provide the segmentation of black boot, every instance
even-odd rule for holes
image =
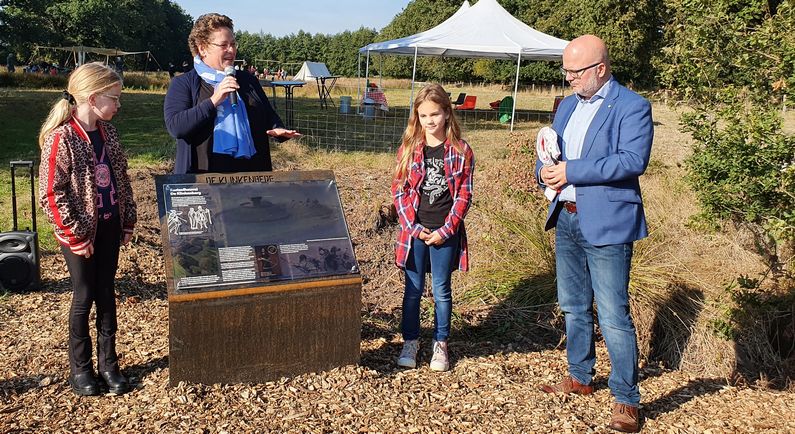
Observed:
[[[69,376],[69,383],[74,393],[80,396],[93,396],[99,394],[99,386],[93,372],[84,372]]]
[[[122,375],[117,369],[113,371],[100,372],[100,376],[102,381],[104,382],[108,389],[109,393],[117,395],[123,394],[129,391],[129,386],[127,378]]]

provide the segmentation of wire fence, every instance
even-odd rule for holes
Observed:
[[[291,127],[301,132],[303,136],[302,141],[312,148],[341,151],[395,152],[400,143],[403,132],[406,127],[410,113],[409,109],[402,107],[390,108],[387,112],[372,106],[351,106],[346,110],[332,105],[322,110],[316,100],[295,98]],[[510,120],[501,122],[498,110],[457,110],[456,114],[464,130],[468,131],[486,129],[510,129]],[[515,113],[515,122],[551,122],[552,112],[522,110]],[[283,120],[287,118],[283,104],[276,108]]]

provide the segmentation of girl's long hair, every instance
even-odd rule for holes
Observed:
[[[67,90],[68,94],[54,103],[47,117],[42,125],[39,136],[39,144],[42,148],[48,135],[71,117],[74,107],[87,101],[91,95],[101,93],[122,82],[120,76],[112,69],[99,62],[94,62],[82,65],[73,71],[69,78]]]
[[[449,115],[445,126],[447,139],[458,153],[464,152],[460,146],[461,130],[453,109],[449,96],[440,84],[429,84],[421,89],[415,98],[407,127],[403,134],[400,147],[402,155],[396,165],[394,178],[396,182],[403,183],[407,178],[414,152],[425,140],[425,132],[420,122],[418,114],[418,108],[424,101],[431,101],[439,105],[445,113]]]

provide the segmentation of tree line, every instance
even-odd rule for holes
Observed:
[[[35,55],[57,59],[54,53],[34,52],[34,46],[62,46],[81,45],[114,48],[130,51],[151,51],[161,64],[172,62],[178,65],[191,57],[186,42],[193,20],[178,4],[168,0],[0,0],[0,50],[15,52],[22,62]],[[616,75],[622,80],[644,86],[653,86],[658,75],[651,58],[662,46],[665,8],[663,0],[640,0],[634,3],[615,0],[596,0],[585,5],[561,0],[501,0],[501,4],[513,15],[538,30],[567,40],[583,33],[597,33],[607,40],[616,61]],[[240,47],[238,57],[252,64],[273,67],[310,60],[324,62],[335,75],[355,76],[359,70],[358,49],[370,43],[407,36],[433,27],[452,15],[461,5],[461,0],[414,0],[381,31],[365,28],[332,34],[313,34],[304,30],[280,38],[266,33],[237,32]],[[513,61],[423,58],[418,61],[418,75],[421,80],[511,82],[515,71]],[[519,73],[524,82],[557,83],[561,80],[556,62],[526,62]],[[383,62],[373,59],[371,70],[386,76],[405,78],[411,75],[411,59],[385,56]]]

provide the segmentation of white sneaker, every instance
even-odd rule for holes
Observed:
[[[441,372],[449,370],[449,362],[447,345],[447,341],[433,341],[433,355],[432,359],[430,363],[430,367],[433,371],[437,371]]]
[[[400,355],[397,361],[397,365],[401,367],[412,368],[416,368],[416,360],[417,354],[419,347],[419,339],[405,341]]]

